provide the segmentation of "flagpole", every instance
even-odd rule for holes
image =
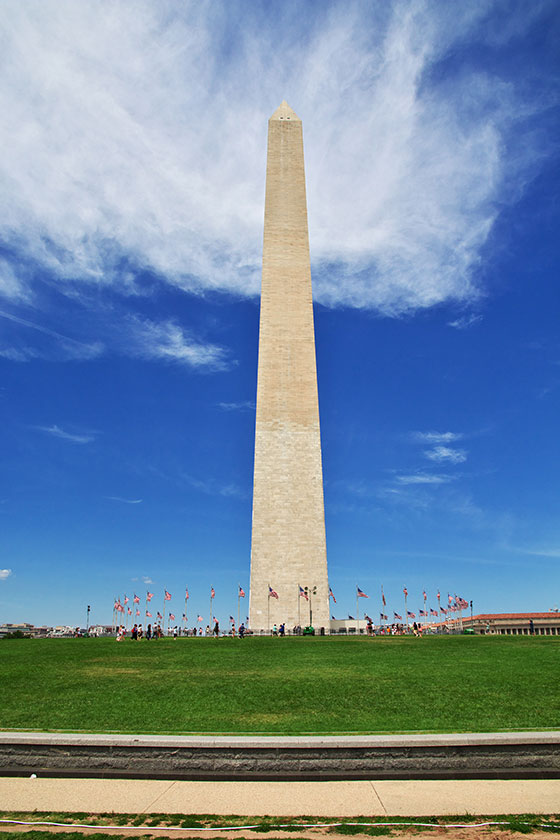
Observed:
[[[212,607],[212,596],[210,596],[210,630],[211,634],[213,633],[213,629],[212,624],[213,624]]]
[[[267,610],[267,633],[270,633],[270,584],[268,584],[268,589]]]
[[[165,603],[166,605],[165,596],[165,589],[164,591],[164,600],[163,607],[162,626],[162,631],[164,636],[166,635],[165,632]]]
[[[407,599],[407,591],[405,588],[404,592],[405,608],[405,615],[407,631],[408,631],[409,624],[408,620]]]
[[[298,583],[297,587],[297,591],[298,615],[298,627],[301,628],[301,599],[300,586]]]
[[[358,586],[356,584],[356,600],[357,622],[357,635],[359,635],[360,631],[359,607],[359,605]]]
[[[239,583],[238,585],[238,615],[237,630],[239,629],[240,623],[240,590],[241,588]]]

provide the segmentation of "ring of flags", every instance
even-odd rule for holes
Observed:
[[[468,609],[470,603],[460,596],[447,594],[447,607],[442,607],[440,602],[441,596],[439,589],[437,593],[438,609],[427,608],[428,595],[425,588],[422,593],[423,603],[423,609],[418,609],[418,616],[422,618],[439,618],[448,614]],[[140,598],[135,592],[131,603],[136,606],[134,611],[129,605],[130,599],[125,593],[122,603],[119,597],[115,599],[113,608],[114,614],[119,613],[128,616],[140,617]],[[381,599],[383,608],[379,615],[381,622],[388,621],[388,615],[385,611],[387,602],[383,587],[381,587]],[[152,614],[147,607],[154,597],[154,592],[146,591],[146,607],[145,614],[146,618],[152,618]],[[269,583],[268,588],[268,598],[280,600],[278,592]],[[298,595],[309,601],[308,591],[298,584]],[[356,586],[356,598],[370,598],[360,587]],[[405,609],[406,620],[416,618],[416,614],[413,610]],[[172,594],[164,588],[163,602],[172,601]],[[238,598],[245,598],[246,594],[242,586],[238,584]],[[327,596],[336,604],[336,598],[330,585]],[[394,621],[402,621],[402,614],[393,610]],[[160,621],[164,621],[165,608],[162,614],[158,609],[156,618]],[[403,592],[406,608],[408,593],[407,587],[403,587]],[[169,612],[168,621],[175,621],[176,617],[174,613]],[[210,593],[210,598],[215,599],[215,589],[211,586]],[[185,588],[185,609],[186,602],[189,598],[189,589]],[[186,611],[182,616],[183,622],[187,621]],[[198,614],[197,621],[202,622],[204,618]],[[365,620],[372,622],[371,618],[364,614]],[[234,618],[230,615],[230,621],[235,624]],[[355,620],[350,613],[347,618]]]

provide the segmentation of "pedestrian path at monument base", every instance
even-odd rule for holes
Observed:
[[[266,816],[301,816],[354,818],[358,816],[455,816],[463,814],[493,815],[498,814],[553,814],[560,811],[560,779],[539,780],[381,781],[293,782],[209,782],[154,780],[14,778],[0,778],[0,807],[1,811],[138,814],[200,814]]]

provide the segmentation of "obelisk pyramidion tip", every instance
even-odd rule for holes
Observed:
[[[270,118],[272,120],[289,120],[302,122],[297,115],[285,100],[284,100]]]

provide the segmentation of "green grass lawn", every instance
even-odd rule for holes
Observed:
[[[340,733],[489,731],[560,728],[560,638],[455,636],[451,637],[310,638],[184,639],[117,643],[114,639],[0,640],[0,728],[102,732],[169,733]]]

